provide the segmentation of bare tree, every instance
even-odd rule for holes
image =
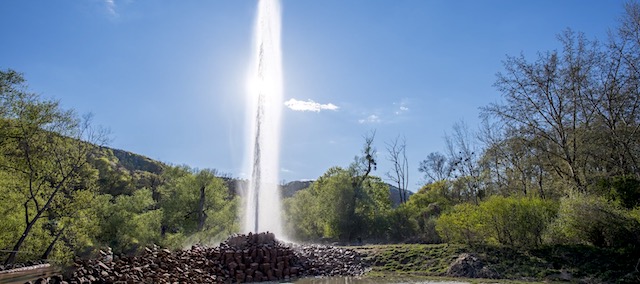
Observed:
[[[523,57],[509,57],[504,63],[506,72],[498,74],[498,79],[495,85],[503,94],[505,104],[493,104],[483,109],[486,114],[499,118],[509,130],[513,131],[528,141],[535,141],[541,139],[543,143],[529,143],[528,147],[533,147],[538,152],[551,156],[550,170],[563,179],[572,181],[575,187],[581,190],[585,189],[585,173],[590,151],[584,147],[589,138],[584,130],[589,128],[594,118],[593,112],[583,106],[583,97],[596,91],[593,80],[597,60],[600,56],[596,43],[585,39],[584,35],[567,30],[558,37],[563,46],[562,53],[554,51],[539,55],[535,62],[529,62]]]
[[[393,141],[385,143],[388,156],[386,157],[393,165],[393,169],[386,173],[387,178],[396,185],[399,191],[399,199],[401,204],[407,201],[407,191],[409,176],[408,162],[406,155],[406,138],[398,136]]]
[[[453,134],[445,136],[447,147],[447,153],[451,162],[452,173],[457,180],[464,183],[466,188],[464,190],[467,199],[473,199],[477,205],[481,183],[480,175],[481,171],[479,165],[479,152],[473,136],[465,123],[462,121],[453,125]]]
[[[356,188],[361,187],[362,183],[368,177],[372,170],[377,170],[377,163],[376,158],[377,150],[373,147],[373,143],[376,133],[374,129],[371,132],[363,137],[365,140],[362,151],[362,156],[357,156],[354,158],[354,162],[351,167],[355,172],[354,175],[355,179],[352,185]]]
[[[427,183],[443,180],[450,178],[452,172],[452,168],[450,163],[446,156],[439,152],[433,152],[427,155],[425,160],[421,161],[418,170],[424,174]]]

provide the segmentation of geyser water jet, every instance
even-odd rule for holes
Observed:
[[[254,39],[254,62],[251,67],[250,80],[250,88],[248,101],[250,129],[248,148],[248,170],[251,174],[248,190],[246,192],[244,218],[244,232],[256,232],[269,231],[283,237],[281,218],[280,193],[278,188],[279,160],[279,144],[282,101],[282,76],[280,34],[281,30],[280,17],[280,4],[278,0],[259,0]]]

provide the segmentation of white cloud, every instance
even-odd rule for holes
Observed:
[[[311,100],[306,101],[302,101],[298,100],[292,98],[284,103],[289,109],[296,111],[308,111],[319,112],[322,110],[331,110],[336,111],[339,107],[331,103],[323,104],[317,103]]]
[[[407,105],[407,101],[406,99],[402,99],[400,102],[396,103],[394,102],[393,104],[397,106],[397,109],[393,112],[397,115],[399,115],[401,114],[409,111],[409,109]]]
[[[372,114],[367,117],[359,120],[357,121],[361,124],[368,123],[378,123],[381,121],[379,116],[375,115],[376,114]]]
[[[281,172],[288,173],[292,173],[292,171],[288,169],[284,168],[281,168]]]
[[[105,5],[106,4],[107,10],[111,16],[117,16],[115,0],[104,0]]]

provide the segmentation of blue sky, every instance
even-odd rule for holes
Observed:
[[[454,123],[463,120],[473,129],[479,124],[478,108],[499,100],[501,96],[492,86],[506,56],[522,54],[531,59],[540,51],[558,49],[556,35],[567,28],[584,33],[591,39],[606,40],[608,30],[615,29],[623,11],[623,1],[562,0],[514,1],[507,0],[459,1],[399,0],[282,0],[282,37],[284,80],[284,100],[312,101],[335,106],[315,112],[283,108],[281,180],[315,179],[332,166],[347,166],[359,152],[364,141],[362,136],[375,129],[379,166],[375,174],[383,177],[390,164],[385,158],[385,144],[400,134],[406,137],[410,171],[410,189],[415,190],[422,183],[417,164],[431,152],[444,150],[444,136]],[[94,114],[95,123],[110,128],[113,140],[109,146],[136,152],[168,163],[215,169],[243,177],[246,84],[251,54],[256,1],[184,1],[98,0],[24,1],[0,1],[0,24],[3,28],[0,50],[0,69],[10,68],[24,73],[31,90],[47,98],[59,99],[64,107]]]

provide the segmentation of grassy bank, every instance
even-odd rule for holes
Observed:
[[[402,244],[398,245],[378,245],[362,246],[355,248],[365,254],[372,267],[369,277],[402,277],[403,275],[415,277],[446,277],[449,266],[463,253],[469,253],[475,255],[483,264],[499,274],[500,278],[521,281],[579,281],[599,283],[604,282],[621,282],[636,283],[640,282],[640,274],[636,269],[640,255],[584,246],[555,246],[523,251],[500,247],[489,246],[473,247],[460,245],[440,244],[431,245],[417,244]]]

